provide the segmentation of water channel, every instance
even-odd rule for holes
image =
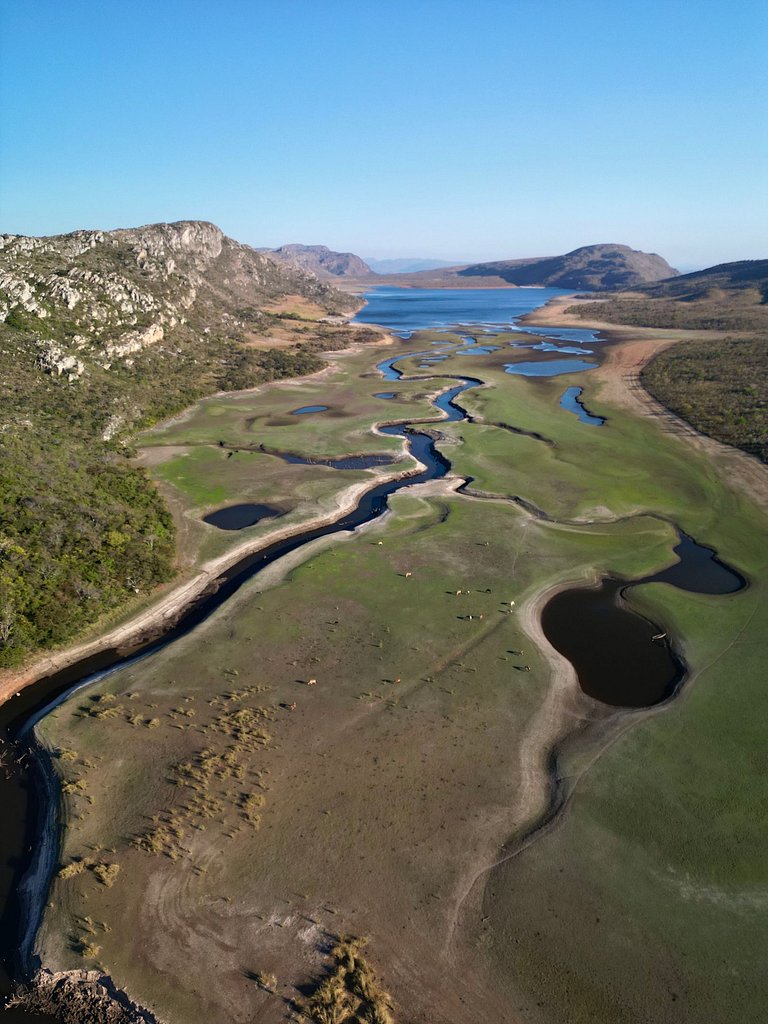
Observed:
[[[0,996],[8,993],[13,978],[35,966],[30,954],[48,882],[57,859],[55,844],[40,844],[40,836],[55,827],[56,795],[48,762],[37,753],[32,734],[33,725],[78,689],[91,684],[108,673],[149,656],[191,631],[269,564],[317,538],[351,530],[383,514],[390,495],[407,486],[440,478],[450,471],[450,462],[435,449],[433,438],[402,422],[378,428],[384,433],[404,438],[409,452],[424,466],[405,477],[376,485],[361,498],[356,508],[334,523],[297,534],[243,558],[227,571],[161,635],[147,638],[130,650],[108,649],[43,678],[0,707],[0,740],[5,763],[0,772],[0,801],[5,819],[0,845],[0,892],[3,901],[0,922]],[[667,697],[681,679],[684,665],[668,643],[649,639],[662,629],[629,610],[622,596],[630,586],[648,582],[665,582],[687,589],[719,594],[744,586],[744,580],[691,539],[683,537],[676,551],[681,564],[641,581],[605,580],[599,588],[578,588],[559,595],[544,608],[543,625],[553,644],[570,643],[566,654],[575,664],[582,687],[598,699],[627,706],[647,706]],[[466,416],[455,400],[464,391],[483,382],[474,378],[456,377],[457,384],[443,392],[433,403],[444,415],[433,423],[457,422]],[[625,672],[594,665],[595,637],[604,637],[606,630],[624,638],[612,645],[612,655],[626,663],[628,650],[632,652],[632,679]],[[522,291],[533,291],[526,308],[516,308],[515,315],[532,310],[550,297],[544,289],[519,289],[513,297],[519,305]],[[414,353],[403,352],[376,367],[388,383],[402,378],[394,363]],[[47,1019],[16,1011],[3,1012],[2,1021],[32,1024]],[[619,675],[625,688],[619,700],[609,682]],[[412,303],[414,296],[404,289],[403,298]],[[319,411],[317,406],[295,412]],[[24,889],[24,876],[33,881]]]

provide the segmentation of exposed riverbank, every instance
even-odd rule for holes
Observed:
[[[669,529],[664,522],[644,524],[612,515],[610,508],[596,530],[592,524],[555,525],[511,507],[505,499],[479,502],[450,497],[462,474],[406,490],[396,501],[398,510],[378,533],[381,545],[371,537],[346,536],[347,543],[332,546],[300,572],[301,585],[258,596],[265,613],[242,598],[208,625],[201,639],[206,645],[204,665],[230,668],[247,681],[254,668],[244,640],[259,636],[259,663],[284,664],[282,625],[295,615],[310,643],[306,653],[291,645],[301,664],[279,680],[274,714],[279,750],[269,755],[275,791],[269,794],[269,828],[259,832],[260,854],[273,864],[265,849],[300,820],[302,830],[332,827],[332,836],[351,828],[341,847],[329,838],[347,887],[336,892],[333,864],[324,858],[320,865],[302,859],[302,843],[284,852],[286,878],[277,880],[276,888],[248,872],[249,888],[235,898],[235,915],[206,901],[198,907],[196,901],[209,887],[186,873],[179,889],[172,866],[159,864],[155,871],[143,852],[120,849],[124,885],[99,896],[105,914],[133,912],[123,904],[128,873],[145,871],[149,884],[130,887],[148,895],[152,920],[163,921],[165,930],[179,928],[200,953],[212,944],[222,961],[210,983],[226,1003],[239,990],[241,968],[226,953],[235,930],[239,937],[233,948],[260,948],[260,956],[275,956],[278,975],[295,970],[299,922],[283,909],[279,934],[255,922],[276,912],[274,901],[289,879],[311,875],[301,891],[310,894],[306,912],[331,928],[372,928],[399,990],[412,1006],[415,978],[424,1004],[439,1002],[452,1021],[468,1020],[466,1008],[439,986],[470,953],[465,934],[452,951],[458,960],[441,963],[438,951],[424,946],[424,935],[442,935],[452,912],[466,924],[471,908],[461,895],[474,889],[474,881],[507,863],[512,852],[499,846],[536,820],[536,808],[551,806],[552,787],[561,785],[550,758],[558,739],[581,731],[589,717],[589,700],[541,639],[534,642],[543,594],[541,575],[545,570],[551,583],[553,565],[543,568],[542,557],[552,559],[554,551],[581,571],[562,569],[560,586],[589,574],[588,563],[596,558],[631,578],[646,565],[662,563],[669,545]],[[482,462],[458,432],[479,431],[490,441],[496,431],[504,440],[497,453],[515,464],[522,493],[534,495],[540,480],[518,455],[532,446],[546,459],[570,457],[571,423],[564,433],[556,402],[549,404],[541,398],[557,390],[555,386],[522,382],[509,385],[509,395],[522,394],[530,407],[541,404],[549,444],[541,444],[542,430],[523,427],[518,435],[506,429],[516,422],[515,406],[485,423],[475,413],[499,397],[499,387],[475,389],[470,402],[475,423],[466,428],[459,415],[445,431],[458,455]],[[161,654],[153,671],[169,674],[160,688],[142,671],[130,681],[123,675],[96,690],[118,695],[146,686],[176,702],[199,691],[210,696],[212,680],[195,677],[197,639],[191,636],[172,653]],[[417,841],[420,857],[409,856],[410,871],[424,871],[428,892],[410,888],[401,908],[372,906],[373,895],[363,883],[373,867],[376,878],[403,877],[398,837],[403,828],[409,852]],[[162,936],[147,933],[143,941],[152,944],[154,979],[151,974],[126,986],[144,1000],[145,986],[163,985],[157,971],[178,983],[191,964],[177,961]],[[166,724],[163,706],[160,732],[132,731],[120,721],[107,727],[89,721],[87,735],[98,745],[113,730],[127,728],[137,750],[149,743],[173,744],[184,735]],[[94,809],[87,814],[93,830],[115,796],[110,786],[121,785],[131,773],[115,772],[107,761],[88,784],[96,787]],[[480,967],[473,981],[473,1014],[480,1004],[502,1022],[511,1018]],[[380,806],[390,806],[392,787],[396,786],[403,820],[389,827],[393,851],[381,849],[381,831],[369,816]],[[434,764],[408,767],[407,750],[424,748],[416,741],[425,729],[451,737],[457,735],[427,752]],[[104,934],[107,962],[121,964],[118,975],[133,979],[138,963],[122,959],[119,940]],[[384,749],[392,756],[398,775],[380,779],[382,805],[372,798],[372,787],[382,769],[370,756]],[[370,649],[388,651],[388,637],[379,645],[383,621],[396,630],[392,664],[375,665]],[[441,643],[437,665],[430,663],[431,640],[415,611],[428,608]],[[304,769],[308,762],[293,757],[294,750],[332,752],[337,765],[314,760],[310,778]],[[321,681],[312,691],[294,690],[305,664]],[[447,812],[459,839],[457,848],[439,833],[441,819]],[[212,836],[195,842],[195,852],[221,850],[224,840]],[[365,778],[366,810],[355,805],[353,778]],[[418,943],[397,916],[401,911],[420,922]],[[45,727],[64,730],[72,709],[64,708]],[[523,604],[521,613],[499,610],[499,598],[507,604],[511,596]],[[465,825],[468,786],[478,791],[472,800],[473,820]],[[488,707],[497,709],[502,734],[486,720]],[[78,882],[74,881],[58,895],[75,901]],[[493,470],[496,449],[489,443],[484,471]],[[436,798],[422,806],[420,789],[425,783]],[[658,498],[649,490],[645,501],[666,500],[662,476]],[[46,950],[56,949],[55,930],[45,935]],[[567,496],[584,504],[579,491],[566,483]],[[370,603],[370,619],[361,623],[357,610]],[[373,854],[375,862],[360,876],[359,863]],[[198,1012],[210,994],[188,992],[186,997],[199,999]],[[243,1008],[244,1004],[229,1008],[227,1020],[235,1020]],[[583,440],[603,444],[602,433],[593,431]],[[361,683],[382,690],[382,694],[359,693]],[[314,816],[331,804],[330,823]],[[492,751],[493,775],[485,776],[485,760]],[[326,917],[321,898],[335,905],[330,919]],[[454,770],[461,772],[454,791],[447,785]],[[466,364],[479,377],[484,376],[480,362]],[[80,828],[72,818],[68,843]],[[611,430],[621,429],[621,414],[617,412]],[[364,580],[377,579],[374,595]],[[298,811],[297,793],[308,796]],[[361,919],[351,907],[367,907]],[[318,665],[308,660],[310,651],[317,652]],[[454,750],[459,736],[467,751]],[[514,631],[519,627],[525,636],[521,643]],[[299,707],[290,711],[294,691]],[[243,686],[224,679],[224,687]],[[265,1005],[265,1021],[274,1017]],[[347,844],[351,859],[345,867]]]

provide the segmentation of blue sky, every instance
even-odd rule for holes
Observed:
[[[683,268],[768,255],[768,75],[768,4],[761,2],[551,0],[435,2],[431,0],[217,0],[98,0],[0,0],[0,230],[34,235],[189,218],[211,219],[234,237],[258,246],[300,241],[376,256],[425,255],[466,260],[552,254],[593,242],[614,241],[661,253]]]

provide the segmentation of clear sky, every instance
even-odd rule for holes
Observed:
[[[190,217],[215,221],[229,234],[250,244],[319,243],[369,256],[431,256],[465,260],[553,254],[592,242],[613,241],[660,253],[684,268],[743,258],[768,257],[768,4],[763,0],[439,0],[0,0],[0,231],[47,235],[83,227],[107,228]]]

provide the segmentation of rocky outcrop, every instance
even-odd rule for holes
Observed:
[[[33,335],[38,349],[36,364],[45,372],[74,382],[90,369],[108,370],[120,364],[130,367],[141,352],[164,342],[170,357],[188,342],[217,332],[231,338],[263,318],[262,307],[287,295],[302,295],[331,314],[345,313],[357,303],[301,268],[237,242],[210,223],[195,220],[110,231],[78,231],[65,235],[40,238],[0,235],[0,321]]]
[[[80,378],[85,368],[84,364],[76,357],[67,353],[54,342],[41,339],[38,343],[38,366],[46,372],[57,377],[65,376],[71,383]]]
[[[124,992],[117,989],[109,977],[96,971],[77,971],[55,972],[40,970],[29,984],[20,987],[7,1003],[7,1007],[22,1009],[28,1013],[49,1015],[63,1024],[162,1024],[161,1020],[148,1010],[133,1002]]]

